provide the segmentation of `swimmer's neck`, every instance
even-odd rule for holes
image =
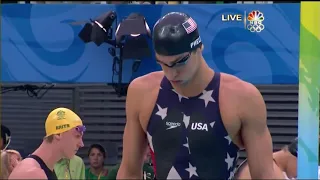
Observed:
[[[194,77],[184,84],[182,85],[176,85],[172,84],[172,86],[176,91],[178,93],[186,97],[193,97],[199,95],[208,85],[211,81],[214,75],[214,73],[213,69],[210,68],[202,57],[202,59],[198,69],[195,73]]]
[[[44,162],[48,168],[52,171],[53,171],[55,163],[56,164],[61,158],[62,160],[62,156],[58,150],[56,150],[56,146],[54,144],[50,143],[44,141],[39,147],[39,148],[35,150],[32,154],[39,156]]]

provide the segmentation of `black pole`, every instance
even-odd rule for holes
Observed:
[[[123,62],[123,45],[124,44],[120,43],[120,48],[119,59],[118,66],[119,64],[118,80],[118,89],[117,87],[118,91],[117,89],[118,93],[118,97],[121,97],[122,95],[122,74],[123,66],[122,68]]]

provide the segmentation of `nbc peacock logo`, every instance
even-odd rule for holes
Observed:
[[[247,25],[247,29],[251,32],[259,32],[263,31],[265,27],[263,23],[264,19],[265,19],[263,13],[258,10],[253,10],[255,11],[250,12],[247,17],[248,24]]]

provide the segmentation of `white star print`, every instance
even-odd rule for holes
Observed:
[[[166,119],[167,113],[167,109],[169,108],[161,108],[161,106],[157,104],[158,110],[159,111],[155,114],[158,115],[162,118],[162,121],[165,117]]]
[[[198,176],[197,171],[196,173],[197,168],[192,166],[189,162],[189,168],[184,169],[189,172],[189,177],[190,179],[193,175]]]
[[[211,122],[210,125],[212,127],[213,129],[213,127],[215,123],[216,122]]]
[[[228,140],[228,144],[230,145],[232,140],[230,140],[232,139],[228,136],[223,137]]]
[[[203,99],[205,104],[205,107],[207,107],[208,103],[211,102],[215,102],[215,101],[212,97],[213,90],[208,91],[204,90],[203,93],[199,98],[199,99]]]
[[[234,173],[232,174],[235,174],[237,170],[237,168],[234,168],[232,172]]]
[[[172,91],[176,93],[178,96],[180,102],[181,102],[182,98],[188,99],[188,97],[183,96],[176,92],[175,89],[172,89]]]
[[[230,171],[230,174],[229,179],[233,179],[234,176],[237,170],[235,167],[231,173]]]
[[[186,147],[187,147],[189,152],[189,154],[191,154],[188,141],[188,137],[186,137],[187,141],[188,142],[182,145]]]
[[[234,160],[234,158],[231,158],[229,154],[227,152],[227,158],[225,159],[225,163],[226,162],[228,166],[228,170],[231,168]]]
[[[185,116],[187,115],[183,114],[183,121],[185,125],[185,126],[187,129],[190,121],[190,116]]]
[[[180,176],[174,167],[173,166],[170,170],[166,179],[174,179],[181,180],[181,177]]]
[[[228,179],[232,180],[231,179],[233,178],[234,174],[233,170],[232,173],[231,171]]]
[[[153,152],[154,152],[153,144],[152,140],[152,136],[147,132],[147,137],[149,144],[150,147]]]

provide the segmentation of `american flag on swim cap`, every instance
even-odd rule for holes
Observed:
[[[187,21],[182,24],[182,25],[186,31],[187,33],[188,34],[189,34],[195,30],[197,29],[197,25],[195,21],[190,17]]]

